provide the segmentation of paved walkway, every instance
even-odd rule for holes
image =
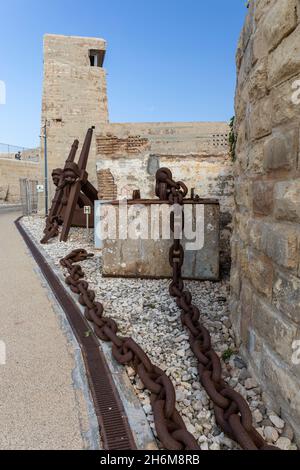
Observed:
[[[0,365],[0,449],[81,449],[93,447],[90,436],[88,407],[83,393],[85,381],[78,379],[78,347],[61,326],[57,307],[46,286],[43,287],[40,275],[37,271],[35,262],[29,255],[26,247],[13,222],[19,215],[15,212],[0,214],[0,340],[6,343],[6,365]]]

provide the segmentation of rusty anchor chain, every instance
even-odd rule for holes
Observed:
[[[103,316],[104,310],[103,305],[96,301],[95,292],[89,288],[89,284],[84,279],[85,274],[78,263],[94,256],[81,249],[73,251],[64,258],[60,260],[60,264],[69,271],[65,281],[73,293],[79,295],[79,303],[85,307],[85,318],[93,324],[95,334],[103,341],[112,343],[112,353],[117,362],[122,365],[131,365],[139,376],[144,385],[151,392],[150,399],[158,438],[167,450],[200,450],[195,438],[187,430],[185,424],[176,408],[176,396],[174,386],[164,371],[154,365],[140,346],[131,338],[124,338],[118,335],[118,324],[111,318]]]
[[[253,427],[251,411],[245,399],[222,379],[222,368],[220,359],[212,347],[210,333],[200,322],[200,311],[192,302],[192,296],[190,291],[186,289],[182,276],[182,268],[184,260],[184,251],[180,238],[176,238],[174,230],[174,214],[171,213],[170,225],[174,235],[174,243],[171,247],[169,257],[173,273],[173,279],[169,287],[170,295],[176,298],[177,305],[182,311],[181,319],[182,323],[188,330],[190,346],[198,361],[198,370],[201,383],[214,405],[214,410],[217,423],[225,433],[245,450],[278,450],[276,447],[269,445]],[[183,205],[184,199],[188,191],[183,182],[174,182],[170,169],[162,168],[156,173],[156,194],[160,200],[175,204]],[[182,218],[182,227],[184,222]]]

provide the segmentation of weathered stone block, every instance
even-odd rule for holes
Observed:
[[[237,297],[239,297],[240,293],[241,285],[240,271],[236,268],[232,268],[230,274],[230,279],[231,293]]]
[[[300,396],[299,392],[300,388],[300,383],[299,378],[289,372],[289,365],[281,362],[265,347],[263,348],[262,365],[262,369],[269,389],[273,390],[273,395],[276,399],[277,402],[281,401],[283,408],[289,410],[290,414],[295,413],[298,417],[300,408]]]
[[[248,338],[246,346],[246,349],[251,360],[254,366],[256,371],[260,374],[261,369],[262,357],[263,340],[257,332],[256,332],[251,328],[248,333]]]
[[[255,5],[255,16],[254,14],[255,22],[257,23],[261,20],[263,16],[267,14],[267,13],[270,9],[278,0],[256,0]]]
[[[269,10],[263,21],[264,21],[263,26],[266,39],[268,46],[269,51],[275,49],[280,42],[297,27],[297,23],[296,4],[296,0],[281,0],[276,2],[275,2]]]
[[[240,240],[247,243],[249,238],[249,217],[246,215],[241,213],[237,213],[236,216],[236,227]]]
[[[300,88],[294,88],[296,82],[300,81],[300,73],[291,79],[274,88],[271,90],[272,110],[272,126],[275,127],[285,123],[291,122],[295,126],[295,122],[299,122],[300,118],[300,105],[294,100],[298,98],[297,90]],[[294,96],[295,92],[296,93],[295,97]]]
[[[263,142],[261,141],[257,141],[252,144],[247,150],[247,169],[250,174],[263,174],[265,171],[263,164]]]
[[[247,344],[249,334],[249,330],[251,326],[252,322],[253,306],[253,290],[251,285],[250,285],[244,280],[242,285],[241,292],[240,303],[241,301],[241,314],[240,325],[241,339],[244,344]]]
[[[259,180],[253,182],[252,190],[253,196],[253,207],[254,213],[261,215],[268,215],[272,213],[273,207],[273,199],[274,183],[272,182]]]
[[[239,158],[239,156],[241,152],[243,152],[246,145],[246,121],[244,120],[242,120],[237,127],[237,136],[236,149],[237,161]]]
[[[271,101],[269,97],[268,97],[259,101],[252,106],[250,113],[250,123],[249,121],[250,129],[250,139],[258,139],[267,135],[271,133]]]
[[[263,27],[259,25],[252,39],[253,43],[253,47],[252,64],[254,65],[258,61],[266,57],[268,53],[268,45],[266,40],[264,31]]]
[[[235,112],[236,116],[235,121],[235,126],[238,128],[243,120],[246,118],[247,108],[249,100],[248,87],[246,83],[238,93],[237,91],[237,95],[235,99]]]
[[[259,251],[261,251],[262,247],[262,243],[263,227],[265,224],[263,220],[259,219],[251,219],[249,222],[249,242],[252,247]]]
[[[268,171],[283,169],[289,170],[296,167],[299,139],[298,129],[293,128],[291,129],[286,129],[285,131],[275,130],[271,136],[264,142],[264,168]]]
[[[262,220],[248,222],[249,230],[249,238],[251,245],[257,249],[257,250],[262,252],[280,266],[297,272],[298,262],[298,249],[299,229],[290,225],[275,223],[267,223]]]
[[[274,278],[273,295],[273,303],[276,307],[279,310],[285,315],[290,318],[296,323],[300,324],[300,280],[297,276],[290,275],[277,271]]]
[[[241,242],[238,245],[237,249],[238,251],[238,255],[237,262],[239,266],[241,271],[241,275],[249,276],[249,250],[247,246]]]
[[[284,39],[282,41],[276,49],[270,54],[269,61],[269,74],[268,87],[270,88],[276,84],[288,79],[293,75],[299,72],[300,64],[300,24],[291,34]]]
[[[298,263],[298,244],[299,230],[289,225],[277,223],[278,224],[263,224],[261,244],[262,251],[279,265],[289,269],[297,271]]]
[[[232,325],[236,339],[236,344],[239,345],[240,343],[240,322],[241,314],[240,310],[241,308],[240,303],[232,298],[231,297],[229,304],[230,315],[231,317]]]
[[[266,297],[271,298],[272,294],[272,290],[274,271],[273,264],[271,260],[266,256],[262,254],[257,253],[253,250],[249,250],[249,266],[248,264],[249,271],[249,277],[254,288],[259,292],[265,295]]]
[[[300,177],[299,179],[277,183],[275,186],[274,201],[275,199],[275,217],[279,220],[288,220],[288,221],[300,223]]]
[[[266,95],[267,73],[267,57],[262,58],[264,59],[259,60],[250,75],[249,80],[249,99],[253,102],[262,98]]]
[[[279,354],[286,362],[290,362],[292,351],[292,345],[300,333],[299,328],[292,323],[285,320],[281,316],[275,309],[257,296],[253,295],[253,301],[252,324],[254,329],[261,337],[265,339],[273,351]]]
[[[235,184],[235,200],[237,205],[240,206],[250,209],[252,206],[251,188],[249,183],[247,181],[243,180],[237,180]]]
[[[253,47],[252,41],[249,41],[249,42],[245,50],[243,55],[243,59],[241,63],[241,66],[238,73],[238,84],[243,84],[246,80],[250,74],[253,54]]]
[[[240,35],[238,44],[236,54],[236,66],[237,72],[239,72],[241,65],[244,51],[243,50],[243,37],[242,32]]]

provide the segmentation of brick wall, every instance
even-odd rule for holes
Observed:
[[[117,197],[117,187],[115,183],[114,177],[109,169],[102,169],[104,170],[99,170],[97,173],[99,192],[99,199],[104,200],[115,200]]]
[[[300,268],[299,264],[300,228],[300,162],[299,155],[300,103],[292,99],[296,80],[300,80],[300,0],[258,0],[253,1],[241,35],[237,53],[236,130],[238,136],[235,167],[235,193],[236,213],[234,219],[234,233],[232,241],[232,259],[231,286],[232,290],[231,311],[237,337],[241,339],[243,351],[259,381],[265,388],[266,397],[274,409],[290,421],[300,439],[300,366],[292,362],[294,340],[300,340]]]

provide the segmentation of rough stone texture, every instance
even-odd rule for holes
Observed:
[[[27,178],[31,180],[35,180],[43,185],[43,181],[41,176],[40,165],[38,162],[26,161],[19,161],[14,159],[8,158],[0,158],[0,201],[12,203],[20,203],[20,184],[19,182],[20,178]]]
[[[89,56],[89,50],[98,50],[102,55],[106,48],[106,43],[103,39],[83,37],[52,35],[46,34],[44,38],[44,71],[42,113],[42,127],[47,119],[48,125],[47,129],[48,141],[48,158],[50,174],[53,168],[61,167],[66,159],[74,139],[79,139],[82,146],[87,129],[94,125],[99,133],[102,124],[108,122],[108,115],[106,85],[106,72],[104,68],[91,66]],[[95,141],[93,138],[87,169],[91,183],[96,184],[95,159],[96,154]],[[43,156],[43,138],[41,142]]]
[[[140,189],[142,198],[155,198],[155,172],[160,167],[169,167],[173,173],[175,180],[183,180],[189,189],[194,188],[197,195],[204,198],[217,198],[220,202],[221,213],[220,217],[221,227],[220,255],[222,272],[228,272],[230,265],[230,246],[231,226],[233,207],[233,187],[232,164],[228,150],[228,135],[229,129],[227,123],[139,123],[109,124],[102,126],[102,131],[96,136],[97,148],[97,163],[99,198],[104,199],[109,199],[111,195],[115,195],[115,184],[117,189],[116,198],[127,197],[131,199],[133,190]],[[104,178],[105,172],[113,177]]]
[[[144,211],[147,226],[152,228],[157,219],[161,225],[166,223],[166,227],[169,228],[169,212],[162,223],[162,213],[164,209],[169,209],[167,205],[156,204],[146,205],[133,204],[128,207],[128,220],[132,220],[128,233],[132,235],[125,239],[121,239],[118,235],[114,238],[110,237],[103,241],[103,275],[108,276],[115,276],[141,278],[145,277],[156,278],[171,278],[172,272],[169,262],[169,253],[173,237],[162,237],[161,232],[155,241],[148,230],[148,234],[142,231],[143,235],[138,240],[140,213]],[[204,226],[204,239],[198,229],[198,246],[192,250],[187,249],[187,243],[197,243],[197,239],[189,241],[184,233],[182,243],[185,249],[185,256],[182,271],[183,277],[189,279],[210,280],[214,281],[219,280],[219,204],[210,204],[186,205],[185,208],[189,208],[196,214],[197,208],[198,218],[203,216]],[[116,206],[116,224],[117,234],[119,234],[119,227],[124,219],[124,213],[120,213],[118,206]],[[185,212],[185,226],[189,225],[187,219],[191,220],[189,212]],[[193,223],[196,228],[196,220],[193,216]],[[151,215],[156,208],[155,216]],[[98,213],[96,205],[96,214]]]
[[[300,368],[292,363],[293,342],[300,339],[300,270],[299,266],[300,228],[300,188],[299,147],[300,105],[292,101],[293,83],[300,77],[300,2],[296,0],[254,0],[251,5],[239,43],[237,54],[238,81],[236,95],[236,130],[238,137],[235,170],[236,184],[234,230],[232,241],[231,310],[233,325],[236,334],[242,343],[242,350],[260,384],[264,385],[266,395],[274,409],[290,422],[299,442],[300,438],[300,409],[299,396]],[[279,447],[289,448],[283,436]]]
[[[274,197],[275,203],[275,217],[279,220],[287,220],[300,223],[300,207],[299,203],[300,199],[300,179],[296,179],[298,180],[279,182],[275,185],[275,193]]]

